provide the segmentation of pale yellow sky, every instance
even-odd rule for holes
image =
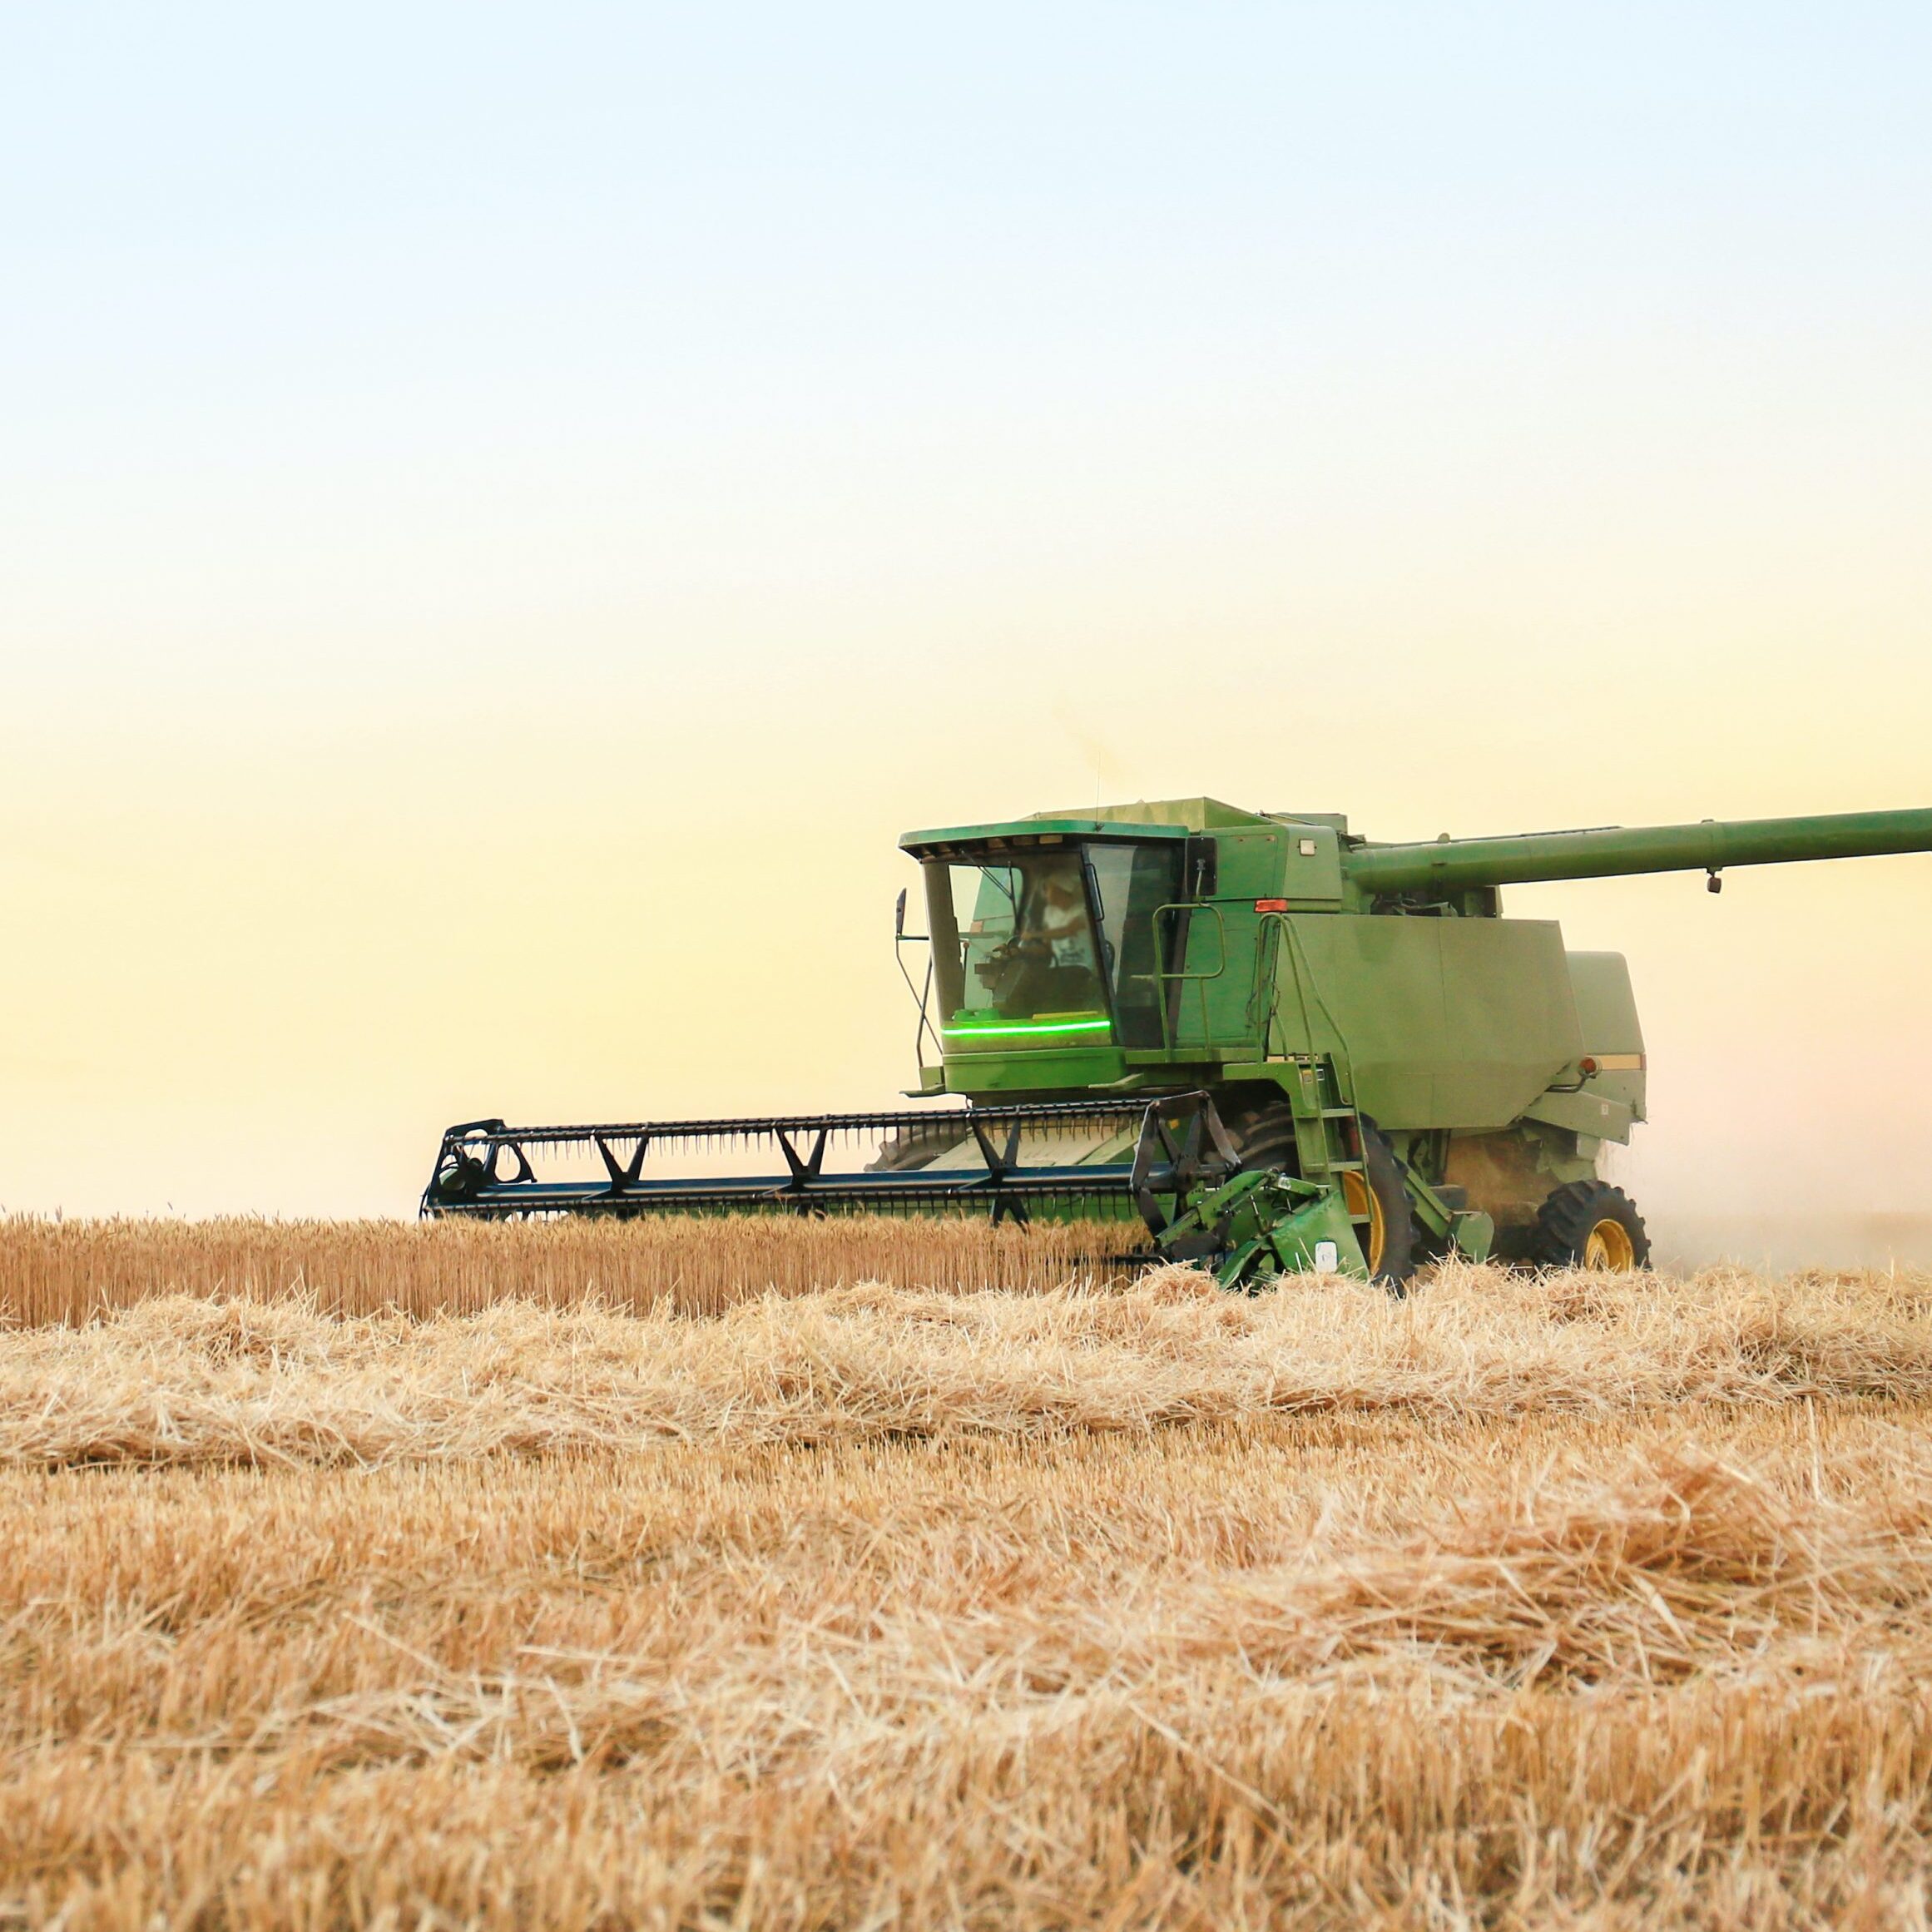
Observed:
[[[1211,793],[1257,808],[1340,810],[1380,837],[1932,804],[1932,280],[1925,18],[1906,7],[1736,8],[1533,10],[994,10],[946,34],[872,11],[593,13],[339,12],[327,36],[215,9],[92,37],[53,21],[0,80],[16,300],[0,315],[11,421],[0,448],[0,1206],[80,1211],[409,1212],[446,1122],[889,1104],[912,1073],[912,1014],[889,944],[902,829],[1092,800]],[[1691,877],[1518,890],[1510,905],[1630,954],[1652,1047],[1654,1115],[1624,1172],[1667,1211],[1932,1207],[1932,858],[1735,874],[1721,899]]]

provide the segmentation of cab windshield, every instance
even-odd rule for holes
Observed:
[[[926,867],[943,1036],[948,1046],[1092,1044],[1158,1045],[1160,1036],[1156,910],[1173,900],[1179,888],[1179,860],[1172,844],[1122,840],[1022,850],[974,863],[929,861]]]

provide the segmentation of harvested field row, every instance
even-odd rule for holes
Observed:
[[[988,1227],[980,1221],[884,1217],[661,1217],[622,1223],[577,1218],[550,1223],[274,1221],[238,1218],[204,1221],[76,1221],[21,1216],[0,1217],[0,1323],[28,1326],[77,1322],[156,1296],[305,1297],[323,1314],[353,1316],[391,1312],[415,1316],[471,1312],[508,1298],[567,1307],[588,1300],[637,1313],[660,1309],[702,1315],[767,1293],[793,1295],[869,1281],[955,1292],[1125,1278],[1117,1258],[1142,1241],[1138,1223]]]
[[[0,1920],[97,1932],[284,1927],[1044,1928],[1925,1925],[1932,1878],[1932,1280],[1868,1275],[1533,1277],[1449,1268],[1405,1301],[1332,1279],[1236,1298],[1178,1269],[1117,1287],[1052,1283],[958,1295],[887,1285],[737,1296],[709,1315],[531,1296],[433,1316],[332,1317],[310,1295],[138,1295],[82,1326],[17,1326],[0,1349]]]
[[[1432,1424],[1400,1412],[1200,1426],[1147,1436],[787,1446],[346,1470],[11,1472],[0,1480],[5,1700],[0,1700],[0,1886],[27,1919],[85,1927],[438,1925],[1247,1927],[1378,1923],[1813,1925],[1920,1923],[1932,1816],[1932,1537],[1925,1409],[1793,1405],[1716,1414],[1687,1444],[1683,1416]]]
[[[1523,1276],[1451,1266],[1406,1300],[1344,1279],[1302,1279],[1254,1297],[1229,1295],[1191,1270],[1160,1270],[1124,1288],[944,1295],[875,1286],[741,1302],[710,1319],[505,1301],[467,1316],[329,1318],[305,1300],[150,1299],[81,1329],[26,1329],[0,1339],[0,1460],[48,1465],[123,1462],[360,1463],[649,1448],[671,1441],[742,1445],[951,1434],[1048,1435],[1070,1429],[1108,1432],[1298,1413],[1400,1410],[1447,1419],[1544,1411],[1589,1416],[1701,1402],[1760,1404],[1868,1396],[1932,1401],[1932,1295],[1885,1276],[1806,1276],[1774,1285],[1725,1272],[1679,1284],[1647,1276]]]

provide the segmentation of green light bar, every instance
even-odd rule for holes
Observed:
[[[946,1026],[942,1029],[947,1036],[964,1039],[985,1037],[1039,1036],[1111,1028],[1111,1022],[1103,1017],[1095,1018],[1001,1025],[967,1024]]]

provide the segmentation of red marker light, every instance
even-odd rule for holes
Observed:
[[[1284,898],[1266,898],[1256,899],[1254,908],[1257,914],[1286,914],[1289,909],[1289,901]]]
[[[1586,1056],[1579,1063],[1582,1073],[1587,1077],[1594,1075],[1600,1070],[1598,1061],[1593,1057]]]

